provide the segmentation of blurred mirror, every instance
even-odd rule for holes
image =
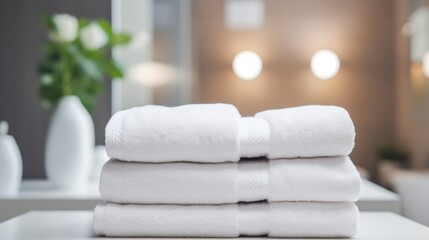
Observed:
[[[133,44],[125,48],[116,49],[114,54],[127,66],[125,81],[113,83],[112,112],[146,104],[177,105],[191,103],[192,77],[191,18],[191,0],[151,0],[135,1],[113,0],[113,24],[119,30],[130,32],[134,35]]]

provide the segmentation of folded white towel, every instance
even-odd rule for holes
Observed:
[[[224,104],[196,104],[176,107],[153,106],[153,105],[134,108],[116,113],[109,122],[106,128],[106,149],[109,157],[129,161],[159,162],[182,161],[200,161],[213,162],[238,161],[240,157],[239,150],[239,122],[241,117],[235,106]]]
[[[269,151],[268,158],[285,158],[306,157],[329,156],[349,155],[354,147],[355,132],[354,125],[347,111],[343,108],[335,106],[327,106],[312,105],[306,106],[264,111],[256,114],[255,117],[264,119],[268,121],[271,129],[271,139],[269,145]]]
[[[148,204],[217,204],[267,200],[273,201],[356,201],[359,197],[361,180],[355,167],[348,156],[304,159],[297,159],[259,160],[251,159],[237,163],[219,163],[215,164],[182,162],[166,163],[149,163],[123,162],[116,160],[111,160],[104,165],[101,176],[100,185],[100,190],[102,197],[105,201],[119,203]]]
[[[351,237],[356,234],[357,230],[359,212],[355,204],[350,202],[330,203],[306,202],[289,202],[269,203],[259,202],[261,203],[221,205],[122,205],[112,204],[98,205],[95,210],[94,217],[94,228],[97,235],[103,235],[111,237],[237,237],[241,235],[252,236],[288,237]]]
[[[241,156],[247,158],[254,157],[283,158],[333,156],[348,155],[353,148],[355,134],[353,124],[347,111],[340,107],[330,106],[308,106],[267,111],[258,113],[255,117],[242,118],[234,106],[225,104],[197,104],[177,107],[147,106],[134,108],[116,113],[109,122],[106,128],[106,149],[109,157],[127,161],[156,162],[188,161],[195,162],[238,162]]]

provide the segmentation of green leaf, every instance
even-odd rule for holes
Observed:
[[[121,34],[114,34],[113,37],[112,41],[112,45],[125,45],[129,43],[132,39],[131,35],[123,33],[119,33]]]
[[[90,112],[92,111],[96,98],[94,95],[89,94],[84,91],[78,91],[80,92],[76,92],[75,95],[78,96],[85,108]]]
[[[81,29],[87,26],[90,22],[88,19],[84,18],[79,18],[78,21],[78,28]]]
[[[97,79],[101,80],[103,76],[103,74],[99,68],[97,62],[98,61],[94,61],[91,59],[86,57],[79,49],[72,45],[69,45],[67,49],[67,50],[73,58],[75,62],[80,69],[83,75],[87,75],[88,77]]]
[[[83,73],[89,77],[99,80],[99,81],[102,80],[103,75],[98,66],[96,63],[85,58],[83,58],[78,62],[78,66],[83,70]]]
[[[100,19],[96,21],[109,37],[111,37],[113,33],[113,32],[112,28],[109,22],[103,19]]]
[[[113,46],[114,34],[113,30],[109,22],[103,19],[101,19],[97,20],[97,22],[102,29],[103,29],[106,34],[108,38],[108,44],[109,46]]]
[[[42,14],[42,21],[44,24],[48,29],[48,30],[53,31],[57,31],[57,28],[55,22],[53,20],[53,15],[47,14]]]
[[[89,111],[92,111],[93,105],[93,97],[90,96],[86,94],[78,94],[78,96],[80,99],[85,108]]]
[[[111,78],[122,78],[123,76],[123,70],[121,66],[117,63],[114,61],[106,61],[102,63],[103,67],[107,73]]]
[[[96,95],[100,93],[104,90],[104,86],[103,82],[97,81],[89,81],[87,89],[87,93],[91,95]]]
[[[56,55],[58,54],[49,54],[46,59],[38,65],[37,69],[38,73],[43,74],[48,74],[53,73],[57,71],[61,71],[61,66],[60,68],[61,63],[59,60],[59,56]]]
[[[49,109],[55,106],[61,98],[63,95],[61,89],[58,85],[59,84],[53,84],[51,85],[41,85],[39,90],[43,106]]]
[[[109,22],[105,21],[107,20],[99,19],[101,20],[97,20],[97,22],[100,26],[106,33],[108,36],[110,45],[112,46],[119,45],[123,45],[128,44],[131,40],[132,39],[131,35],[124,33],[115,33],[112,28]]]
[[[82,55],[83,55],[87,58],[95,61],[98,62],[103,61],[101,60],[105,57],[103,57],[101,52],[99,51],[82,51]]]
[[[57,54],[58,50],[59,52],[58,45],[54,42],[48,42],[43,45],[43,49],[46,53],[50,55],[51,54]]]
[[[49,63],[50,62],[46,60],[40,64],[39,65],[37,68],[37,72],[40,74],[52,73],[53,72],[52,67],[53,66]]]

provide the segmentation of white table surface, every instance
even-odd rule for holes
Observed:
[[[14,240],[33,239],[66,239],[70,240],[101,239],[113,239],[118,240],[122,238],[114,238],[96,237],[92,229],[92,220],[93,214],[89,211],[33,211],[17,217],[0,224],[0,239]],[[365,212],[361,214],[359,222],[360,226],[359,233],[352,239],[361,240],[429,240],[429,228],[393,213],[387,212]],[[174,240],[174,238],[168,238],[168,240]],[[255,239],[263,239],[261,238],[252,238]],[[185,239],[190,240],[190,238]]]
[[[384,188],[376,184],[365,179],[362,179],[361,195],[359,200],[356,203],[360,211],[388,211],[400,214],[401,212],[401,199],[399,195]]]
[[[11,197],[0,196],[0,222],[4,221],[13,217],[29,211],[38,210],[93,210],[96,204],[102,202],[98,189],[98,182],[89,183],[86,187],[78,190],[64,190],[53,187],[47,180],[25,180],[22,184],[20,193],[17,196]],[[400,213],[400,199],[398,195],[383,188],[365,179],[362,179],[362,190],[361,197],[356,204],[361,211],[388,211]]]
[[[100,194],[98,189],[99,183],[96,181],[88,182],[88,184],[78,189],[63,189],[55,187],[46,180],[24,180],[21,185],[20,191],[18,195],[9,198],[16,199],[101,199]]]
[[[89,183],[84,187],[77,190],[69,190],[59,189],[53,186],[47,180],[26,180],[22,183],[20,193],[15,196],[0,196],[0,222],[4,221],[11,218],[29,211],[38,210],[93,210],[97,204],[102,202],[98,189],[98,182],[93,182]]]

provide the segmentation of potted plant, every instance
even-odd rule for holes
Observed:
[[[112,48],[119,45],[124,45],[130,42],[131,36],[127,34],[114,32],[107,20],[91,20],[66,14],[45,15],[43,19],[48,31],[49,40],[44,47],[46,55],[38,68],[40,76],[40,95],[43,106],[54,109],[48,133],[45,160],[47,177],[56,185],[62,187],[75,187],[86,181],[89,175],[94,146],[94,127],[89,112],[93,107],[97,97],[103,90],[106,77],[120,79],[123,75],[123,71],[119,64],[112,58],[111,53]]]
[[[407,166],[408,164],[408,160],[409,156],[407,151],[403,147],[391,144],[392,145],[387,145],[379,148],[377,152],[378,158],[380,160],[378,164],[378,168],[379,174],[380,184],[389,188],[391,184],[390,180],[397,171]]]

